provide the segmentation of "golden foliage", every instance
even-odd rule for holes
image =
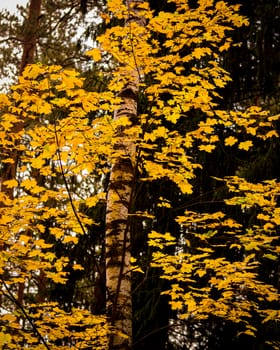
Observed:
[[[68,245],[76,245],[86,228],[94,222],[80,210],[82,204],[90,209],[106,199],[106,193],[97,186],[101,178],[108,173],[115,158],[128,156],[125,151],[116,147],[121,137],[123,142],[133,142],[138,152],[136,167],[143,182],[166,178],[176,184],[183,195],[192,193],[192,180],[202,165],[197,163],[192,147],[196,147],[198,152],[212,152],[220,142],[247,151],[254,147],[253,138],[265,139],[278,136],[272,125],[280,116],[272,117],[258,107],[252,107],[245,111],[222,111],[217,104],[219,97],[217,90],[225,86],[230,79],[229,74],[220,65],[219,55],[233,44],[228,31],[247,23],[247,19],[237,14],[238,6],[230,6],[222,1],[202,0],[194,10],[183,0],[172,0],[177,9],[174,13],[161,11],[155,16],[146,2],[137,2],[138,15],[146,22],[145,26],[132,22],[127,26],[113,26],[97,39],[99,47],[87,52],[96,62],[102,60],[103,53],[111,56],[114,66],[107,92],[87,91],[78,72],[58,66],[29,65],[9,94],[0,96],[1,116],[0,136],[2,163],[13,164],[16,160],[7,155],[13,150],[19,153],[20,161],[16,177],[1,184],[14,189],[15,195],[13,199],[1,192],[0,225],[0,272],[7,275],[6,286],[12,290],[19,283],[34,281],[39,271],[44,271],[46,278],[53,283],[66,283],[68,268],[79,269],[83,267],[55,254],[46,232],[45,221],[53,222],[49,230],[53,242]],[[154,250],[152,266],[162,270],[162,278],[172,282],[171,289],[163,293],[170,295],[171,308],[179,312],[182,318],[195,317],[202,319],[211,314],[244,325],[245,334],[252,335],[257,331],[250,325],[251,310],[258,312],[264,322],[279,318],[279,311],[258,309],[257,303],[261,301],[276,302],[279,296],[274,288],[261,282],[257,276],[258,252],[266,259],[278,259],[280,251],[273,243],[276,238],[275,229],[280,223],[280,210],[275,200],[280,190],[278,183],[273,180],[260,184],[251,184],[236,176],[225,180],[231,193],[238,194],[226,201],[226,205],[236,205],[245,210],[253,206],[259,209],[257,225],[244,231],[241,224],[221,212],[209,213],[186,212],[184,216],[178,216],[177,221],[187,232],[183,245],[176,254],[165,253],[165,248],[178,244],[171,233],[150,232],[148,244]],[[55,348],[68,349],[73,345],[81,349],[88,347],[106,349],[109,326],[104,316],[94,316],[83,310],[73,310],[69,314],[59,309],[56,304],[30,305],[31,310],[29,315],[42,335],[51,344],[66,337],[71,344]],[[149,114],[139,115],[139,123],[133,126],[127,114],[115,121],[112,115],[121,105],[120,92],[135,79],[136,71],[141,92],[149,104]],[[1,316],[3,322],[10,325],[0,332],[0,345],[16,350],[21,343],[29,349],[43,349],[36,337],[18,321],[16,309]],[[129,20],[131,11],[122,0],[110,0],[104,19],[107,23],[113,18]],[[232,262],[217,254],[218,247],[211,243],[218,238],[221,247],[245,252],[238,261]],[[194,111],[200,111],[201,117],[189,131],[181,130],[176,124],[186,123],[193,117]],[[217,133],[218,126],[235,134],[222,140]],[[171,204],[162,197],[158,206],[168,208]],[[71,187],[73,177],[86,186]],[[142,272],[141,267],[132,265],[132,270]],[[145,218],[151,214],[139,213],[134,214]],[[89,123],[88,113],[93,113],[94,117]],[[194,238],[199,244],[195,247],[191,246]],[[17,123],[23,123],[24,127],[17,130]],[[247,291],[255,297],[249,300]]]

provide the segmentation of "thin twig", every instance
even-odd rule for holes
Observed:
[[[8,293],[3,293],[6,297],[12,301],[21,311],[30,324],[35,334],[41,341],[45,347],[46,349],[51,350],[51,349],[46,342],[44,338],[39,331],[37,326],[36,325],[33,321],[32,317],[28,314],[23,305],[15,298],[10,289],[6,283],[2,278],[1,281],[7,292]]]

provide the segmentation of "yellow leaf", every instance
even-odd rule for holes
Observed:
[[[77,263],[73,264],[72,268],[74,269],[72,270],[84,270],[83,266],[79,264],[75,264]]]
[[[59,274],[60,273],[51,272],[47,271],[46,276],[51,279],[55,283],[65,284],[67,280],[65,277],[63,277],[61,273]]]
[[[10,321],[8,322],[13,322],[17,320],[16,316],[12,314],[3,314],[5,315],[1,315],[1,320]]]
[[[157,204],[158,207],[162,207],[171,208],[171,206],[170,201],[162,197],[159,198],[159,199],[161,202]]]
[[[276,256],[272,254],[264,254],[263,257],[268,259],[276,261],[278,259],[277,256]]]
[[[181,301],[171,301],[170,303],[172,310],[181,310],[183,307],[183,302]]]
[[[45,242],[43,239],[38,239],[40,240],[35,241],[36,245],[37,246],[44,249],[47,248],[51,248],[53,245],[54,244],[46,243]]]
[[[206,273],[207,271],[204,269],[200,269],[196,271],[195,274],[199,276],[199,277],[203,277]]]
[[[272,130],[270,131],[265,134],[265,138],[270,138],[274,136],[276,137],[280,137],[279,136],[276,130]]]
[[[21,186],[24,187],[29,190],[37,185],[37,183],[35,179],[26,179],[21,182]]]
[[[143,274],[144,274],[144,271],[138,266],[131,266],[131,271],[134,272],[139,272]]]
[[[92,57],[92,59],[96,62],[100,61],[101,59],[101,53],[99,49],[97,48],[95,48],[86,52],[86,55]]]
[[[45,160],[40,157],[32,159],[31,163],[32,167],[38,169],[42,168],[45,163]]]
[[[2,109],[4,106],[8,106],[12,104],[11,103],[7,95],[1,93],[0,96],[0,105]]]
[[[4,345],[11,342],[12,338],[13,337],[9,334],[5,334],[4,332],[0,332],[0,345],[3,346],[2,348],[4,349]]]
[[[0,161],[3,163],[8,163],[12,164],[16,161],[15,160],[11,158],[7,158]]]
[[[230,136],[226,138],[224,142],[226,146],[231,146],[235,144],[238,140],[234,137],[232,136]]]
[[[2,183],[8,188],[12,188],[18,186],[18,181],[14,179],[10,180],[7,180]]]
[[[86,206],[90,208],[91,207],[97,206],[96,205],[99,201],[99,197],[97,196],[94,196],[87,198],[85,201]]]
[[[209,144],[207,145],[201,145],[199,146],[199,150],[204,151],[210,153],[214,150],[216,146],[214,145]]]
[[[248,140],[249,141],[241,142],[240,143],[238,147],[239,149],[243,150],[248,151],[253,145],[252,141]]]
[[[33,65],[28,65],[24,70],[22,74],[23,77],[31,79],[36,79],[40,74],[44,72],[44,68],[39,64],[31,64]]]
[[[264,226],[264,230],[267,231],[273,229],[274,229],[275,226],[271,223],[266,223]]]
[[[1,214],[0,219],[0,223],[1,225],[5,225],[13,221],[14,221],[14,216],[12,215]]]
[[[188,312],[190,312],[190,313],[196,310],[197,306],[196,307],[196,302],[194,301],[195,300],[190,298],[186,300],[186,303],[188,307]]]
[[[64,234],[64,230],[60,228],[56,227],[51,227],[50,230],[51,234],[55,236],[57,239],[61,238]]]
[[[78,238],[74,236],[67,236],[63,239],[63,243],[72,243],[77,244],[78,242]]]
[[[252,331],[248,329],[245,331],[241,333],[243,334],[247,334],[247,335],[255,337],[255,333]]]

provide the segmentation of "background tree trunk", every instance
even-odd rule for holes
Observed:
[[[20,76],[28,64],[33,64],[35,55],[37,35],[38,35],[38,24],[41,11],[41,0],[30,0],[29,11],[28,17],[26,23],[23,42],[23,51],[19,73]],[[18,301],[21,305],[23,304],[25,284],[20,282],[18,289]],[[15,163],[11,164],[14,168],[11,175],[15,179],[17,163],[15,158]],[[15,127],[20,131],[24,126],[24,120],[17,125],[16,123]],[[14,157],[17,158],[17,153]]]
[[[38,34],[38,27],[41,10],[41,0],[30,0],[29,13],[26,23],[23,41],[23,51],[20,68],[19,75],[21,75],[26,66],[26,65],[34,63],[35,52],[36,48],[36,42]]]
[[[25,68],[27,64],[32,64],[34,61],[35,50],[36,46],[36,42],[38,30],[38,19],[40,15],[41,9],[41,0],[30,0],[29,13],[28,17],[26,21],[26,27],[23,40],[23,52],[21,61],[19,69],[19,75],[21,75]],[[7,180],[11,180],[16,178],[16,173],[18,153],[16,149],[7,149],[9,150],[4,150],[5,158],[9,158],[13,159],[13,163],[4,164],[2,165],[1,184],[1,190],[8,198],[13,199],[13,188],[6,187],[3,183]],[[21,131],[24,126],[24,120],[20,120],[16,123],[15,123],[13,128],[12,133],[17,133]]]
[[[24,35],[23,40],[23,52],[21,61],[19,69],[19,75],[21,75],[28,64],[34,63],[34,59],[36,46],[36,42],[38,30],[38,20],[40,15],[41,9],[41,0],[31,0],[29,7],[29,14],[26,23]],[[14,161],[7,163],[3,163],[2,167],[1,182],[1,192],[5,194],[8,199],[13,199],[14,195],[14,188],[6,186],[4,182],[8,180],[16,179],[17,172],[18,158],[18,152],[17,147],[13,149],[8,149],[4,150],[5,158],[9,158]],[[17,300],[20,305],[23,305],[24,291],[25,287],[24,283],[20,283],[18,287],[18,293]],[[20,119],[13,126],[12,133],[19,133],[23,130],[24,126],[24,120]],[[0,202],[0,206],[4,206],[4,204]]]

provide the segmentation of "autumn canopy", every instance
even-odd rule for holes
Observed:
[[[174,0],[166,1],[160,9],[153,1],[111,0],[96,6],[98,34],[92,42],[93,48],[81,54],[85,63],[68,66],[51,59],[43,59],[33,48],[40,44],[41,27],[48,7],[44,2],[32,0],[30,4],[29,20],[30,28],[24,42],[31,45],[21,60],[22,70],[8,92],[0,95],[1,190],[0,195],[0,348],[5,349],[94,349],[127,350],[148,348],[161,349],[179,349],[180,339],[192,349],[219,349],[205,345],[210,334],[232,327],[232,339],[246,339],[251,345],[268,326],[279,330],[279,236],[280,214],[279,200],[280,186],[276,175],[254,179],[246,175],[247,166],[260,150],[272,147],[278,142],[279,112],[259,103],[227,105],[222,92],[232,79],[225,67],[227,52],[238,46],[233,39],[233,32],[250,25],[247,17],[241,15],[240,7],[223,1],[205,0],[196,1]],[[253,349],[278,349],[277,335],[268,332],[267,338],[261,340],[265,346]],[[80,2],[88,7],[91,1]]]

